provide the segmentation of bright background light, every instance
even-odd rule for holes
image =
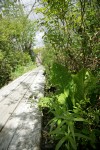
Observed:
[[[24,4],[25,12],[28,14],[31,10],[30,16],[29,14],[29,19],[33,20],[37,20],[43,16],[41,14],[37,14],[34,12],[34,8],[33,7],[33,11],[31,11],[32,7],[35,2],[35,0],[20,0],[21,3]],[[37,33],[36,31],[35,44],[34,48],[38,48],[36,47],[40,48],[38,47],[43,47],[44,45],[42,37],[44,34],[43,32],[38,31]],[[35,4],[35,8],[38,7],[39,7],[39,3],[38,2]]]

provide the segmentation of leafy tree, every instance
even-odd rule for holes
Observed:
[[[2,9],[2,14],[0,20],[0,52],[3,56],[0,61],[0,72],[7,72],[8,73],[7,78],[5,73],[1,75],[1,84],[0,86],[4,85],[5,83],[11,79],[11,72],[15,70],[18,65],[24,65],[28,63],[30,61],[34,59],[33,53],[32,49],[34,44],[34,40],[36,29],[36,25],[35,21],[32,21],[27,18],[27,16],[24,11],[23,6],[19,3],[14,3],[7,1],[10,4],[1,6],[5,8]],[[2,2],[2,3],[6,4],[3,2]],[[31,60],[30,58],[31,56]]]
[[[54,1],[50,1],[44,0],[46,1],[42,1],[42,7],[40,8],[40,12],[42,12],[44,16],[44,17],[41,22],[41,25],[45,26],[45,43],[49,43],[49,44],[54,50],[56,54],[56,59],[60,61],[58,62],[61,63],[70,69],[74,71],[76,71],[80,69],[85,67],[95,71],[96,68],[98,68],[99,62],[99,58],[98,54],[99,50],[99,34],[100,36],[99,27],[100,23],[99,22],[99,15],[98,15],[100,11],[98,3],[98,1],[88,1],[80,0],[74,1],[70,0],[66,1],[66,0],[59,1],[59,0]]]
[[[41,12],[45,17],[41,19],[40,23],[43,27],[45,33],[44,35],[45,49],[43,55],[43,60],[46,70],[46,91],[48,91],[45,98],[39,101],[42,107],[48,107],[50,112],[52,113],[53,118],[49,121],[51,129],[50,136],[59,141],[55,149],[65,149],[69,150],[76,149],[74,150],[81,149],[83,150],[88,149],[96,149],[100,146],[99,142],[100,138],[100,131],[99,133],[100,125],[100,105],[99,101],[100,94],[99,92],[100,88],[99,84],[100,82],[99,78],[100,74],[99,67],[100,63],[99,61],[100,57],[99,53],[100,41],[99,37],[100,35],[100,4],[98,0],[88,0],[90,1],[82,0],[41,0],[41,8],[37,8],[37,12]],[[51,90],[55,88],[55,91]]]

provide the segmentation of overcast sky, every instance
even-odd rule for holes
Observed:
[[[42,47],[43,45],[43,41],[42,37],[44,33],[39,31],[36,33],[36,38],[35,39],[36,43],[35,41],[36,45],[35,48],[38,47]],[[30,12],[31,9],[35,1],[36,0],[21,0],[21,3],[23,3],[25,7],[25,10],[27,13]],[[38,19],[42,16],[33,12],[35,11],[32,11],[29,17],[30,19],[35,20],[33,19]],[[39,4],[37,3],[35,6],[36,6]]]

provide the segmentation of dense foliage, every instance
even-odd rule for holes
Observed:
[[[12,72],[14,72],[18,66],[24,66],[33,60],[34,60],[33,52],[32,48],[34,43],[34,39],[36,30],[36,24],[35,22],[28,19],[27,16],[24,11],[23,7],[20,3],[16,3],[12,1],[4,0],[6,1],[1,1],[1,5],[0,24],[0,87],[1,87],[5,84],[10,80],[11,80],[11,76]]]
[[[49,114],[52,118],[49,122],[50,130],[49,134],[53,140],[58,143],[55,147],[56,150],[60,149],[67,150],[89,150],[95,149],[97,150],[100,146],[100,80],[100,52],[99,54],[100,48],[100,4],[99,0],[37,0],[40,4],[41,7],[36,8],[37,13],[43,13],[38,25],[42,27],[39,29],[44,30],[44,37],[45,49],[42,49],[43,63],[45,67],[46,71],[46,81],[45,98],[40,100],[40,105],[43,109],[45,108],[49,109]],[[34,43],[34,39],[36,28],[35,22],[29,20],[27,16],[24,11],[23,6],[15,0],[0,0],[1,4],[0,7],[1,11],[0,18],[0,88],[11,79],[11,73],[15,71],[19,66],[24,66],[32,60],[34,59],[33,54],[32,48]]]
[[[51,127],[50,132],[51,137],[59,141],[55,149],[66,149],[70,150],[75,149],[81,149],[85,150],[96,149],[100,146],[100,93],[100,79],[99,81],[100,73],[99,67],[100,63],[100,38],[100,2],[97,0],[88,0],[90,1],[82,0],[41,0],[41,8],[36,10],[40,12],[45,16],[41,19],[40,23],[43,27],[45,33],[44,37],[45,45],[45,49],[43,53],[43,62],[45,66],[46,70],[47,83],[46,84],[46,97],[39,102],[42,107],[48,107],[50,112],[52,113],[52,119],[49,123]]]

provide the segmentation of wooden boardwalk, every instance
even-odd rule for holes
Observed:
[[[41,133],[41,113],[38,108],[38,99],[43,96],[44,86],[45,79],[43,75],[43,67],[39,67],[29,72],[20,77],[1,89],[0,92],[0,150],[39,150],[40,139]]]

